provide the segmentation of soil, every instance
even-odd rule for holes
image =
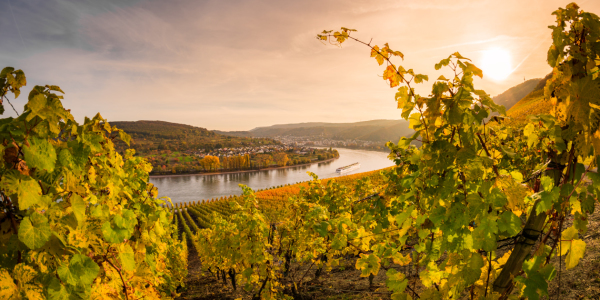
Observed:
[[[300,289],[300,293],[295,299],[391,299],[385,283],[386,275],[383,267],[373,279],[373,284],[370,288],[368,278],[360,276],[360,272],[354,266],[357,258],[348,255],[344,262],[330,272],[324,272],[318,279],[314,280],[314,267],[307,271],[308,266],[293,266],[298,275],[306,273],[306,284]],[[596,205],[595,212],[588,216],[588,229],[583,238],[587,244],[585,255],[576,267],[569,270],[565,270],[564,259],[561,266],[557,257],[550,259],[557,272],[555,279],[550,283],[548,289],[550,297],[545,296],[540,299],[600,299],[600,205]],[[200,300],[209,299],[251,299],[252,295],[239,288],[234,291],[228,278],[227,284],[207,272],[202,272],[196,251],[190,244],[188,262],[188,276],[185,288],[178,299]],[[410,265],[404,267],[393,265],[391,267],[406,274],[410,278],[414,273],[414,268]],[[418,295],[423,287],[412,283],[408,286]],[[572,216],[565,221],[564,230],[572,225]],[[419,299],[412,292],[413,299]],[[464,295],[463,299],[469,299],[468,295]]]

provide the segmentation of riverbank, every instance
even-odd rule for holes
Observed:
[[[194,173],[172,174],[164,174],[150,175],[150,178],[179,177],[180,176],[188,176],[192,175],[197,176],[202,176],[217,175],[228,174],[249,173],[256,172],[273,170],[290,168],[304,166],[308,166],[319,163],[329,162],[337,159],[340,157],[336,157],[328,159],[304,164],[299,164],[295,165],[278,167],[272,167],[259,169],[247,170],[233,171],[217,172],[203,173],[205,172],[199,173]]]

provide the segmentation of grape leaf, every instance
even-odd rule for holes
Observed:
[[[0,271],[0,298],[3,299],[12,299],[12,297],[18,298],[18,294],[17,287],[14,281],[11,277],[7,269],[1,268]]]
[[[33,250],[42,247],[50,238],[52,232],[48,223],[48,219],[41,214],[34,212],[28,217],[24,218],[19,227],[18,234],[19,239],[28,247]]]
[[[392,268],[391,268],[387,270],[386,275],[387,276],[386,283],[388,289],[396,293],[402,293],[405,289],[408,283],[408,280],[403,273],[401,273],[396,270]]]
[[[137,219],[133,211],[125,209],[122,211],[122,215],[115,215],[111,220],[104,223],[102,227],[102,232],[104,237],[108,242],[113,243],[120,243],[130,238],[133,233],[134,227],[137,223]]]
[[[58,269],[58,274],[61,280],[73,286],[77,286],[78,285],[89,288],[94,280],[98,275],[100,269],[98,265],[90,258],[84,255],[79,254],[75,254],[70,260],[68,265],[61,265]]]
[[[576,240],[572,240],[569,248],[569,252],[567,256],[565,261],[566,263],[566,268],[569,269],[573,268],[578,265],[579,260],[583,257],[585,253],[586,243],[583,241],[579,239],[574,239]]]
[[[57,157],[56,153],[53,146],[45,139],[41,139],[34,137],[29,140],[29,146],[25,145],[22,149],[25,159],[29,168],[34,168],[51,172],[54,170]]]
[[[370,274],[377,275],[380,268],[380,258],[373,253],[369,254],[365,254],[361,253],[359,258],[356,262],[356,268],[361,270],[361,277],[368,277]]]
[[[119,246],[119,257],[122,267],[127,271],[134,271],[136,267],[135,259],[135,255],[133,250],[132,247],[128,244],[124,244]]]

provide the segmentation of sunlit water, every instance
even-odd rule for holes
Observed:
[[[212,175],[191,175],[161,176],[151,177],[149,181],[156,185],[159,190],[159,196],[169,196],[173,202],[185,202],[231,195],[240,195],[242,191],[238,184],[244,184],[255,190],[292,183],[310,180],[309,171],[315,173],[321,178],[327,178],[339,176],[335,171],[337,168],[357,162],[361,164],[360,168],[344,174],[346,175],[370,171],[392,166],[393,162],[387,158],[388,153],[382,152],[359,150],[355,150],[338,148],[341,157],[332,161],[288,168],[240,173]]]

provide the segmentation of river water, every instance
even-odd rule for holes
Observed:
[[[311,179],[307,172],[313,172],[321,178],[327,178],[339,176],[335,171],[337,168],[358,162],[362,164],[360,168],[344,174],[346,175],[370,171],[392,166],[393,162],[387,158],[387,153],[383,152],[337,148],[340,157],[331,161],[287,168],[239,173],[208,175],[187,175],[165,176],[154,176],[149,179],[158,189],[160,197],[167,196],[174,202],[186,202],[214,198],[231,195],[240,195],[242,191],[238,184],[244,184],[255,190],[291,183],[306,181]]]

